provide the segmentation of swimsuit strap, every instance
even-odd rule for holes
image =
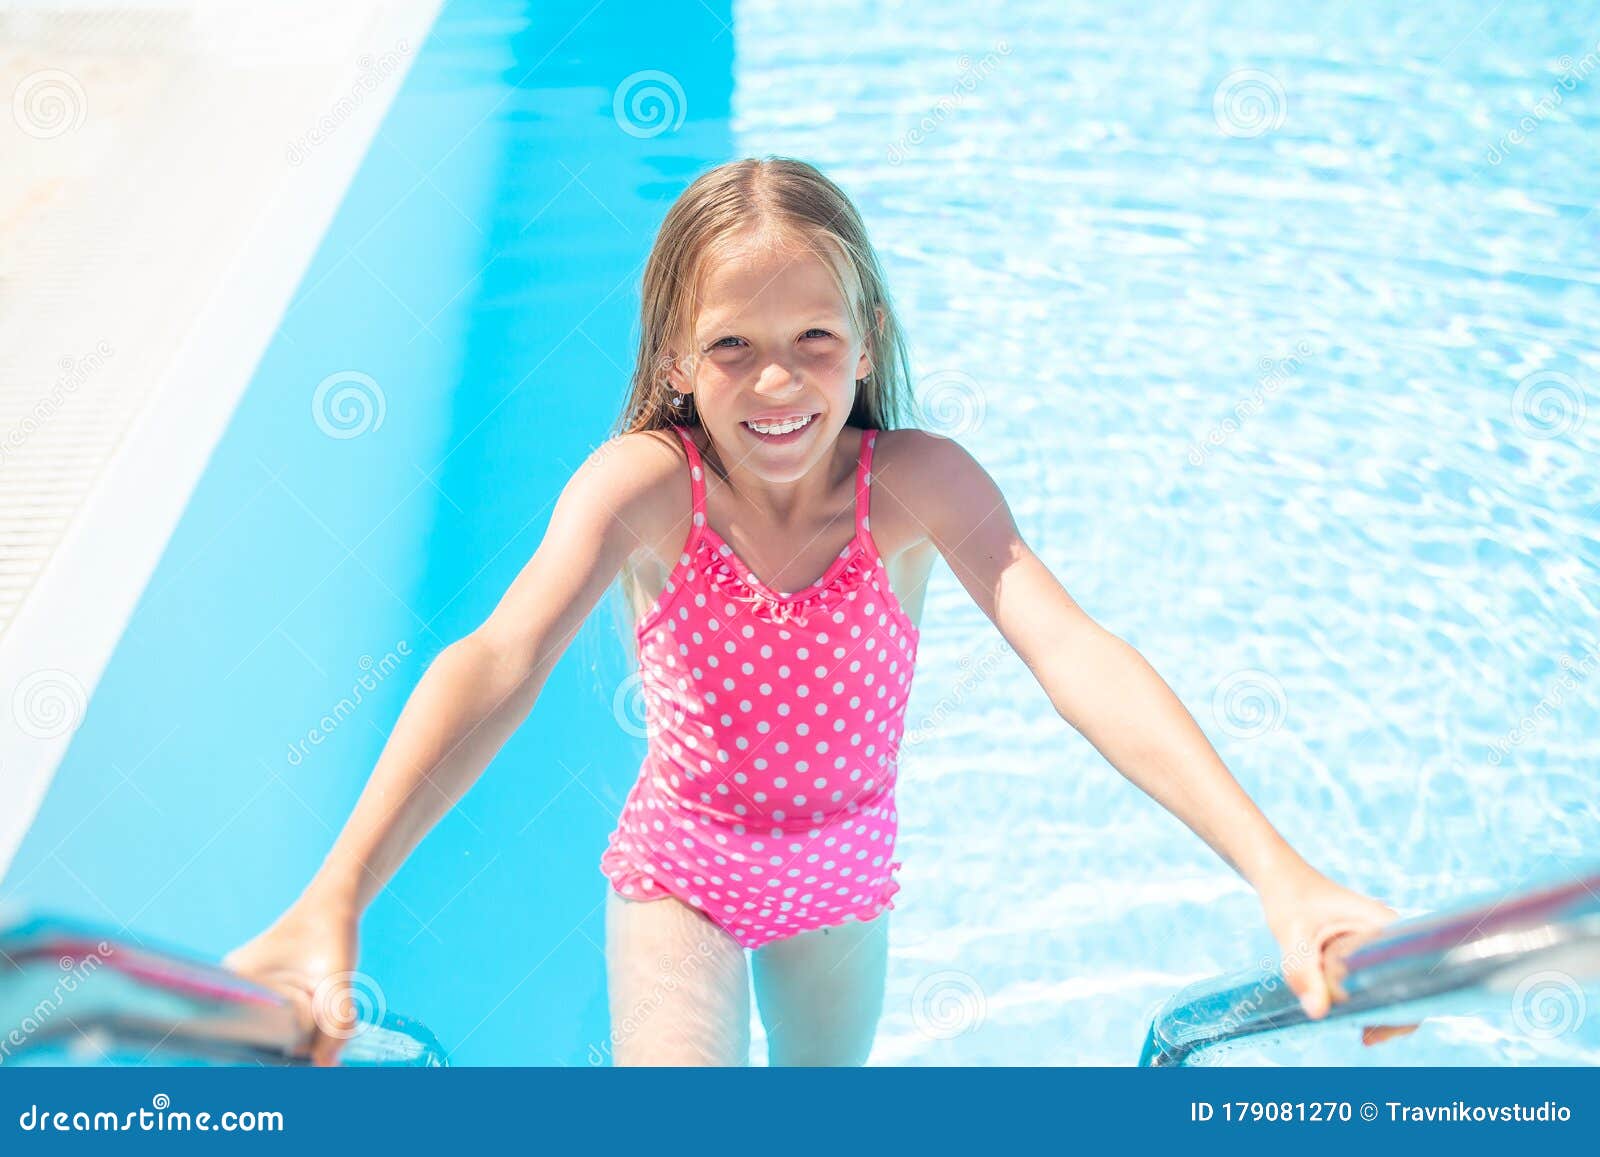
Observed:
[[[870,428],[862,433],[859,447],[855,489],[855,519],[857,536],[866,537],[869,527],[869,511],[871,472],[874,444],[878,431]],[[675,425],[671,428],[678,434],[684,445],[690,468],[692,500],[693,524],[697,531],[707,525],[706,502],[706,488],[702,456],[686,427]]]
[[[856,529],[858,536],[866,537],[868,529],[869,503],[873,446],[878,430],[868,429],[862,434],[859,451],[855,497]]]
[[[706,489],[703,462],[699,451],[691,435],[685,427],[674,424],[673,428],[683,441],[690,468],[691,480],[693,522],[696,532],[706,525]]]

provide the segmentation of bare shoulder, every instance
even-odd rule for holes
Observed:
[[[972,455],[955,439],[916,428],[879,430],[874,449],[874,470],[887,473],[891,468],[903,472],[908,476],[914,473],[936,474],[953,467],[960,469],[981,469]]]
[[[594,448],[575,472],[574,477],[585,476],[594,484],[609,487],[637,488],[662,481],[675,470],[682,470],[685,457],[681,444],[671,431],[657,430],[643,430],[614,436]]]
[[[957,538],[986,517],[1005,513],[1005,503],[995,482],[974,456],[955,439],[914,428],[881,431],[874,445],[874,479],[882,482],[881,499],[896,511],[896,516],[921,529],[926,540],[937,542],[942,537],[953,534]]]
[[[669,430],[646,430],[618,435],[597,446],[574,472],[566,491],[577,496],[582,504],[610,514],[623,525],[634,545],[653,553],[658,543],[675,535],[689,522],[691,502],[687,459],[680,440]]]
[[[688,506],[688,485],[682,450],[665,439],[677,440],[669,431],[631,433],[614,437],[594,448],[573,471],[556,500],[538,547],[474,636],[492,647],[499,657],[527,672],[554,663],[624,565],[653,549],[676,480],[684,506]]]

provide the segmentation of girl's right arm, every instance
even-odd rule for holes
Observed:
[[[269,929],[224,957],[225,965],[288,994],[312,1023],[313,1062],[330,1065],[355,1026],[344,974],[354,970],[358,954],[356,930],[361,913],[440,817],[462,797],[528,714],[554,666],[630,555],[644,545],[662,507],[662,483],[676,464],[658,439],[635,433],[611,440],[592,453],[563,488],[541,544],[484,624],[437,655],[410,696],[349,819],[315,875],[298,898]]]

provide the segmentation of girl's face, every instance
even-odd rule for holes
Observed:
[[[693,392],[701,420],[719,447],[730,448],[729,459],[772,482],[789,482],[803,476],[832,446],[855,404],[856,381],[869,373],[871,364],[830,266],[820,254],[758,245],[708,270],[691,338],[687,374],[675,373],[675,385]]]

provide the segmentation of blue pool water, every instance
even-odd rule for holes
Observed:
[[[779,152],[818,162],[859,200],[907,322],[928,420],[972,449],[1006,491],[1026,537],[1088,611],[1151,659],[1277,827],[1319,868],[1410,913],[1550,875],[1600,846],[1592,763],[1600,728],[1600,348],[1594,336],[1599,22],[1554,5],[1421,5],[1361,14],[1330,3],[1143,8],[927,5],[905,15],[763,3],[637,6],[450,4],[423,48],[126,633],[1,896],[84,914],[217,955],[267,922],[315,869],[429,657],[480,622],[535,547],[566,473],[604,436],[624,393],[640,267],[666,205],[699,170],[732,156]],[[930,588],[900,796],[904,867],[877,1064],[1131,1064],[1154,1007],[1182,984],[1272,955],[1252,894],[1197,838],[1125,782],[1066,724],[945,569]],[[612,712],[626,662],[608,611],[570,649],[528,722],[370,909],[361,957],[390,1007],[426,1021],[461,1063],[591,1064],[606,1059],[599,853],[637,766],[641,744]],[[1229,1055],[1229,1063],[1555,1064],[1600,1062],[1600,1014],[1540,1033],[1508,994],[1502,1008],[1363,1051],[1348,1030]],[[384,404],[353,438],[312,397],[330,375]],[[373,687],[347,719],[320,724],[365,673]],[[664,93],[662,111],[629,112],[629,85]]]

